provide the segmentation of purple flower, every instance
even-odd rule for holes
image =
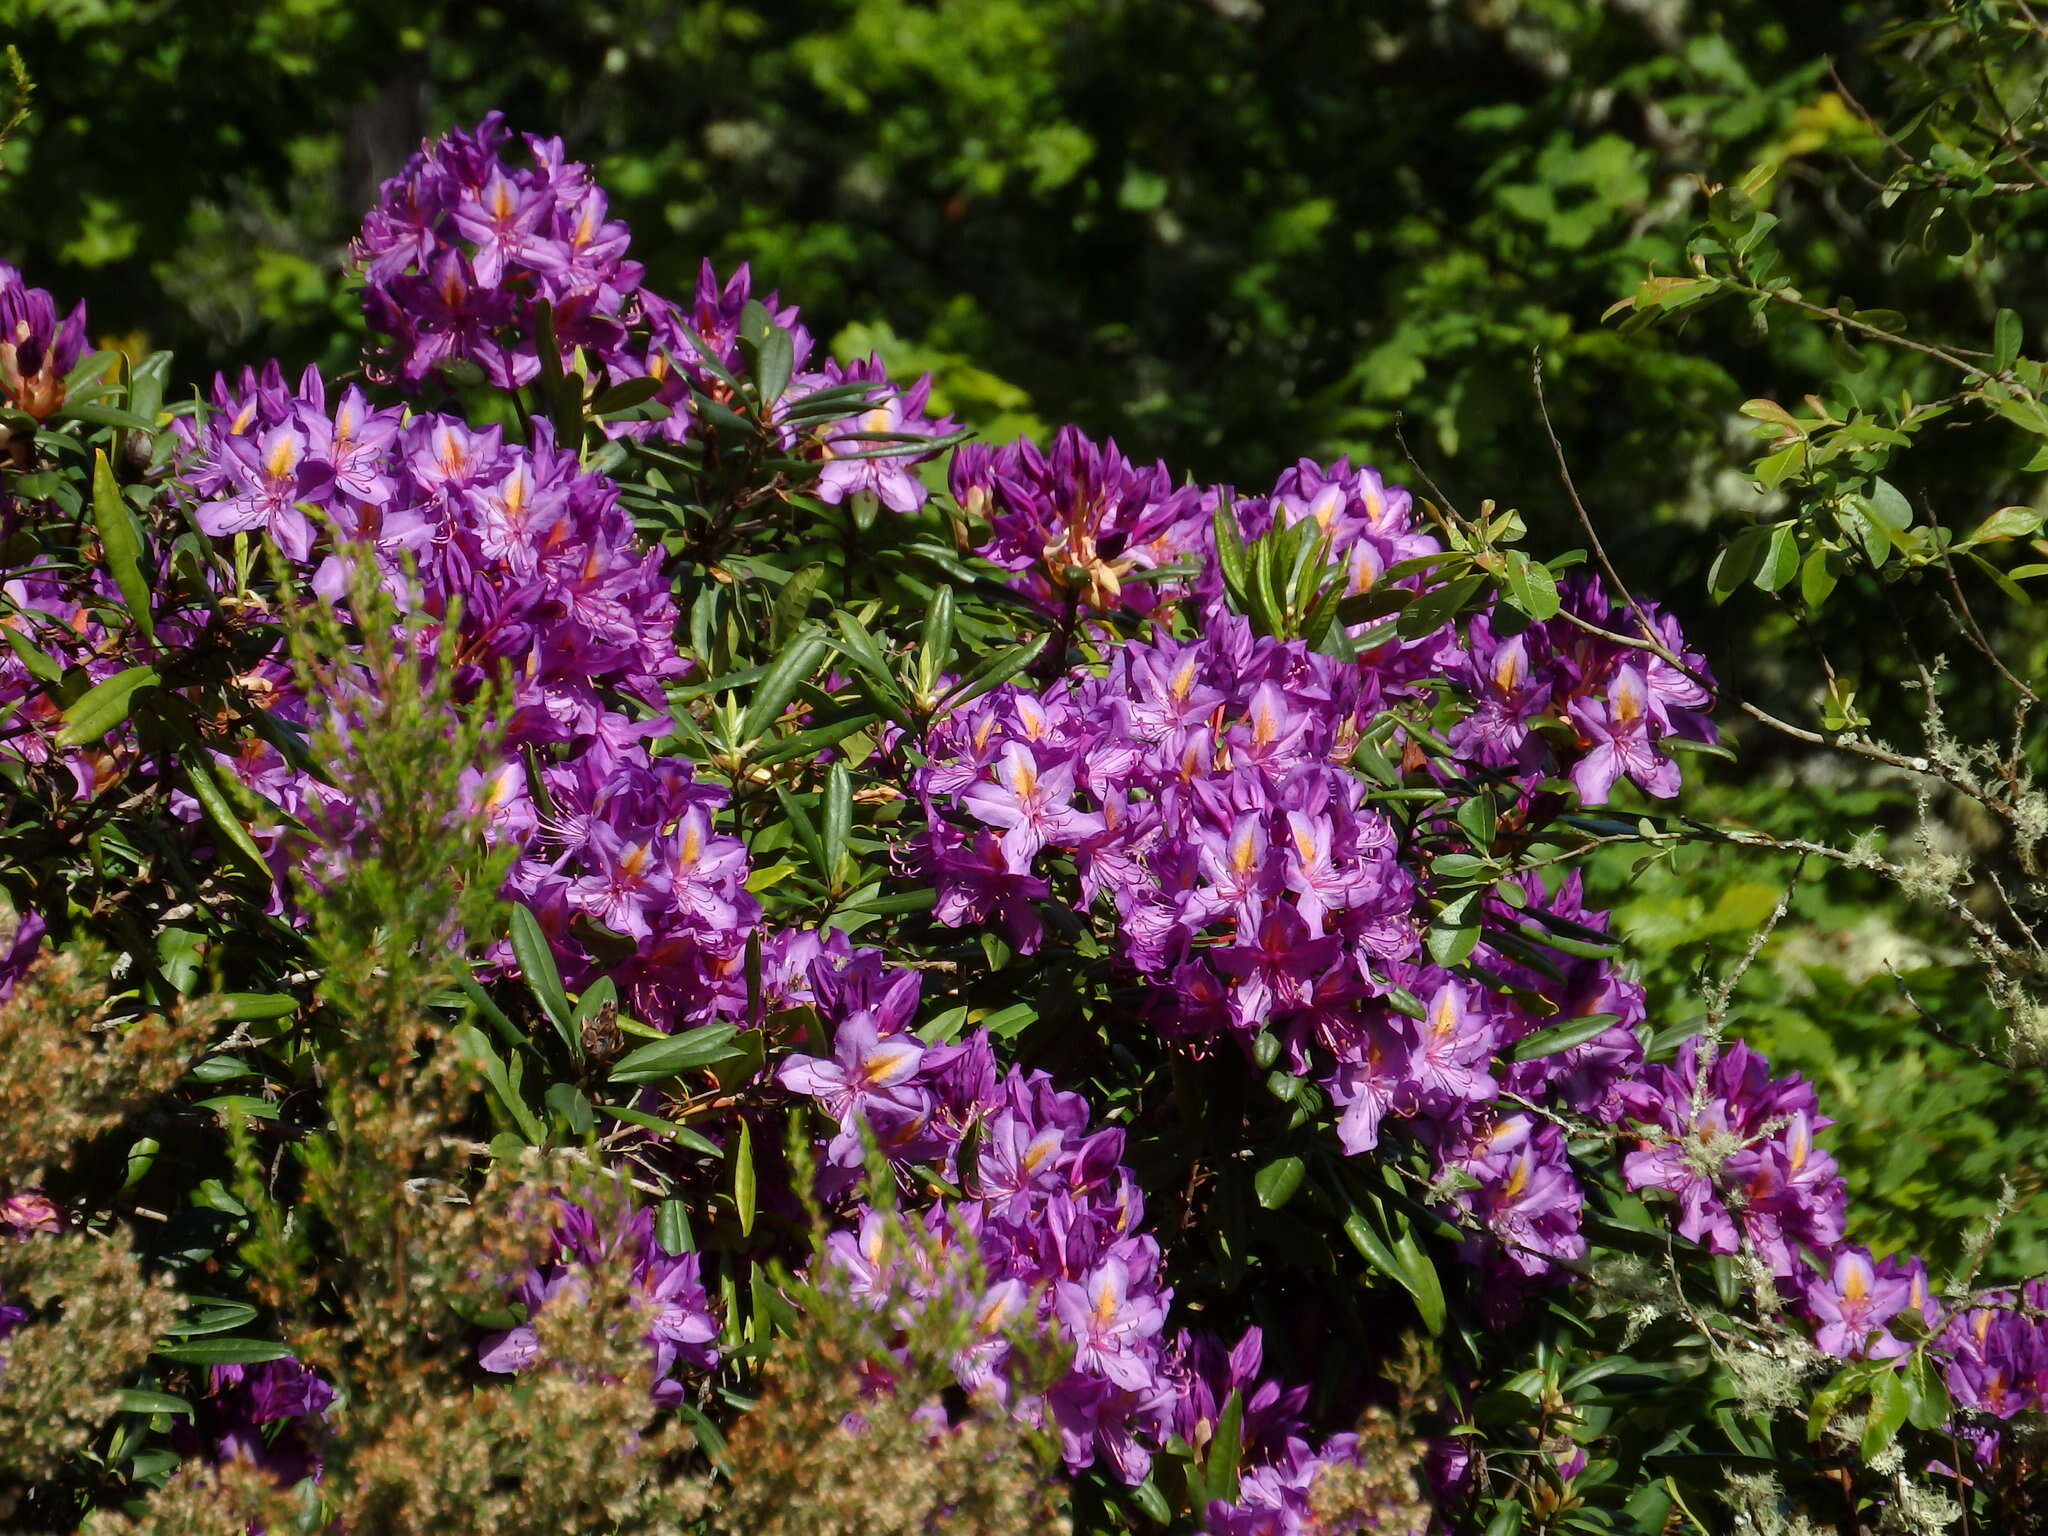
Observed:
[[[1910,1347],[1887,1332],[1883,1326],[1909,1304],[1912,1288],[1904,1276],[1879,1276],[1865,1250],[1845,1248],[1836,1254],[1826,1280],[1816,1276],[1808,1282],[1804,1296],[1811,1313],[1821,1321],[1814,1340],[1820,1350],[1844,1358],[1889,1359],[1907,1353]]]

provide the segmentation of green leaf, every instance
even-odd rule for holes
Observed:
[[[1769,531],[1762,527],[1749,527],[1742,530],[1717,554],[1709,573],[1709,590],[1716,602],[1724,602],[1748,582],[1762,560],[1769,538]]]
[[[75,403],[66,406],[52,416],[53,421],[76,421],[90,425],[110,427],[133,431],[150,432],[154,430],[154,423],[128,410],[91,403]]]
[[[172,1335],[186,1337],[227,1332],[253,1321],[259,1315],[257,1307],[244,1302],[212,1298],[193,1298],[203,1308],[197,1316],[167,1330]]]
[[[530,1146],[539,1146],[546,1142],[546,1130],[524,1100],[518,1081],[483,1033],[474,1026],[465,1024],[457,1027],[453,1034],[458,1046],[475,1060],[487,1083]]]
[[[268,1021],[291,1016],[299,1006],[299,1000],[291,994],[279,993],[222,993],[213,995],[215,1001],[225,1007],[225,1018],[231,1021],[250,1022]]]
[[[686,1203],[677,1199],[663,1200],[658,1208],[654,1231],[656,1241],[665,1253],[676,1257],[694,1250],[694,1241]]]
[[[581,1062],[582,1050],[579,1033],[573,1026],[573,1015],[546,936],[537,918],[526,904],[515,902],[511,904],[510,942],[523,979],[566,1044],[574,1060]]]
[[[1800,585],[1801,596],[1808,608],[1816,609],[1822,606],[1837,584],[1837,578],[1826,549],[1817,546],[1808,553],[1801,568]]]
[[[1228,592],[1241,603],[1250,583],[1246,549],[1232,500],[1227,494],[1220,497],[1212,515],[1212,524],[1218,563]]]
[[[791,637],[801,628],[807,614],[810,601],[826,573],[826,566],[821,562],[812,562],[798,568],[786,581],[771,610],[771,643],[779,649],[787,645]]]
[[[249,875],[267,885],[271,876],[262,854],[215,779],[204,748],[194,740],[180,746],[178,755],[192,793],[210,821],[228,844],[228,849]]]
[[[1219,1414],[1204,1459],[1203,1479],[1209,1499],[1235,1503],[1239,1492],[1238,1464],[1242,1453],[1242,1428],[1243,1404],[1241,1391],[1233,1389]]]
[[[656,1082],[675,1076],[682,1072],[708,1067],[735,1054],[730,1042],[738,1032],[736,1026],[721,1023],[704,1025],[638,1048],[619,1060],[611,1069],[609,1080],[618,1083]]]
[[[1446,1314],[1444,1296],[1434,1268],[1402,1219],[1389,1217],[1376,1193],[1365,1191],[1361,1203],[1354,1202],[1342,1225],[1347,1237],[1368,1263],[1409,1292],[1427,1329],[1434,1334],[1442,1331]]]
[[[26,635],[11,626],[0,624],[0,632],[16,655],[32,676],[45,685],[55,685],[62,679],[63,669],[58,662],[39,649]]]
[[[758,339],[758,359],[756,369],[756,380],[759,396],[765,408],[774,406],[788,388],[794,365],[793,339],[788,330],[771,322],[767,330]]]
[[[1619,1021],[1618,1015],[1610,1014],[1593,1014],[1575,1018],[1538,1030],[1516,1043],[1508,1053],[1510,1061],[1520,1062],[1559,1053],[1585,1042],[1606,1031]]]
[[[1149,1520],[1158,1525],[1168,1525],[1172,1519],[1172,1511],[1154,1479],[1149,1476],[1144,1482],[1129,1490],[1129,1496],[1138,1509]]]
[[[1755,586],[1764,591],[1775,593],[1790,583],[1798,571],[1801,557],[1797,539],[1797,522],[1788,520],[1774,525],[1770,530],[1767,548],[1754,577]]]
[[[1530,561],[1519,549],[1506,552],[1506,579],[1510,600],[1515,606],[1539,623],[1557,615],[1561,605],[1555,580],[1545,566]]]
[[[292,1357],[293,1352],[282,1344],[250,1338],[213,1337],[180,1344],[159,1347],[153,1353],[159,1357],[185,1364],[209,1366],[235,1364],[258,1364]]]
[[[147,1414],[163,1413],[193,1417],[194,1410],[186,1399],[169,1394],[138,1389],[120,1389],[117,1394],[117,1411]]]
[[[2043,514],[2034,509],[2023,506],[2007,506],[1996,511],[1986,518],[1956,547],[1965,548],[1982,544],[2030,537],[2040,532],[2043,526]]]
[[[1887,1370],[1877,1378],[1872,1390],[1872,1406],[1866,1420],[1861,1442],[1861,1453],[1866,1462],[1876,1457],[1890,1445],[1907,1419],[1909,1408],[1908,1394],[1897,1370]]]
[[[155,667],[143,665],[129,668],[99,683],[63,711],[63,726],[55,739],[59,748],[72,748],[96,742],[128,718],[136,694],[159,684],[160,676]]]
[[[1991,372],[2002,375],[2011,369],[2018,357],[2023,339],[2022,325],[2019,316],[2011,309],[2001,308],[1995,317],[1993,356]]]
[[[155,643],[150,586],[143,569],[144,541],[141,527],[121,493],[104,450],[95,449],[92,488],[93,518],[106,563],[135,625],[151,645]]]
[[[755,1218],[756,1198],[756,1173],[753,1156],[750,1122],[743,1118],[739,1121],[739,1132],[734,1149],[734,1201],[742,1235],[751,1236]]]
[[[829,642],[821,635],[813,631],[798,634],[784,645],[754,689],[740,727],[742,739],[756,742],[766,735],[803,682],[807,681],[830,648]]]
[[[837,888],[841,872],[848,860],[851,823],[851,778],[842,758],[832,763],[827,771],[821,811],[820,843],[825,860],[821,870],[829,887]]]
[[[1276,1210],[1286,1205],[1298,1190],[1305,1172],[1305,1164],[1301,1158],[1289,1155],[1274,1159],[1259,1169],[1254,1178],[1254,1189],[1260,1205],[1267,1210]]]
[[[600,417],[631,409],[652,399],[659,392],[661,381],[648,374],[628,378],[598,394],[590,403],[590,413]]]
[[[972,674],[945,697],[942,704],[949,709],[955,708],[1005,683],[1031,665],[1049,642],[1050,634],[1040,634],[1028,641],[999,651],[989,658]]]
[[[720,1157],[723,1150],[706,1136],[690,1127],[641,1111],[598,1105],[596,1110],[612,1118],[641,1128],[675,1141],[679,1145],[706,1156]]]
[[[1479,937],[1478,903],[1480,893],[1473,890],[1449,901],[1432,921],[1426,936],[1428,951],[1437,964],[1446,968],[1456,966],[1473,952]]]

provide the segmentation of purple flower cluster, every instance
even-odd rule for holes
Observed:
[[[215,386],[215,408],[190,435],[183,471],[200,528],[219,537],[262,527],[296,560],[314,592],[338,599],[347,587],[347,560],[370,556],[403,606],[436,624],[454,619],[459,688],[479,688],[500,675],[511,678],[502,763],[470,773],[471,806],[494,838],[519,848],[506,890],[532,907],[579,986],[599,969],[571,929],[580,922],[634,941],[634,956],[614,975],[637,1015],[662,1021],[707,1016],[744,989],[736,965],[759,908],[745,890],[740,843],[710,826],[723,792],[697,781],[685,760],[652,754],[648,740],[667,731],[663,685],[683,671],[673,643],[674,609],[656,554],[642,551],[613,486],[552,445],[546,422],[535,421],[530,444],[507,444],[498,428],[473,430],[454,417],[370,409],[352,388],[329,410],[321,382],[310,373],[293,394],[273,372]],[[355,810],[260,741],[220,764],[294,818],[345,835]],[[260,678],[274,709],[305,712],[281,667]],[[280,868],[300,855],[277,827],[253,829]],[[537,753],[539,800],[527,776],[527,752]]]
[[[512,136],[494,111],[473,130],[455,130],[423,148],[383,187],[355,246],[364,267],[366,313],[373,328],[393,338],[388,376],[414,387],[451,360],[473,362],[499,388],[516,388],[540,374],[538,304],[549,304],[559,352],[553,363],[566,369],[577,347],[608,354],[622,346],[643,269],[625,256],[630,237],[626,224],[608,219],[606,197],[581,164],[566,160],[560,140],[523,136],[531,165],[508,165],[504,152]]]
[[[999,1070],[985,1033],[958,1044],[929,1044],[907,1030],[920,990],[917,973],[887,968],[875,951],[813,955],[801,982],[785,983],[785,998],[807,1002],[835,1025],[832,1057],[790,1055],[776,1072],[783,1086],[814,1099],[838,1124],[826,1151],[827,1190],[849,1188],[870,1140],[896,1163],[929,1166],[964,1189],[946,1215],[977,1242],[991,1288],[971,1303],[990,1337],[958,1365],[964,1386],[1001,1385],[1008,1348],[997,1329],[1028,1304],[1075,1349],[1072,1367],[1041,1403],[1012,1405],[1056,1425],[1069,1466],[1088,1467],[1100,1453],[1129,1482],[1143,1481],[1154,1445],[1169,1431],[1174,1401],[1162,1331],[1172,1291],[1161,1281],[1159,1245],[1140,1231],[1144,1199],[1122,1158],[1123,1132],[1093,1128],[1086,1100],[1055,1088],[1046,1073]],[[881,1249],[887,1223],[871,1210],[831,1241],[831,1253],[864,1293],[883,1306],[892,1286],[912,1283]],[[963,1146],[972,1130],[979,1130],[971,1165],[962,1167]]]
[[[1548,1001],[1550,1014],[1463,980],[1421,956],[1429,891],[1348,761],[1372,717],[1418,684],[1293,643],[1254,636],[1244,620],[1222,613],[1199,639],[1134,641],[1115,648],[1100,673],[1062,679],[1042,693],[1011,686],[980,698],[932,729],[915,783],[931,829],[917,849],[944,922],[996,924],[1024,949],[1037,943],[1053,855],[1071,860],[1074,905],[1109,916],[1125,963],[1148,981],[1152,1022],[1165,1034],[1195,1043],[1272,1034],[1292,1071],[1316,1074],[1344,1111],[1338,1134],[1347,1153],[1373,1150],[1388,1116],[1414,1122],[1413,1134],[1477,1189],[1458,1202],[1503,1250],[1502,1279],[1538,1277],[1584,1252],[1576,1215],[1582,1199],[1556,1130],[1497,1107],[1504,1088],[1613,1120],[1621,1113],[1620,1083],[1642,1061],[1640,993],[1606,964],[1565,961],[1545,972],[1485,943],[1479,957],[1510,986]],[[1580,907],[1575,879],[1552,892],[1526,879],[1519,913],[1493,898],[1488,913],[1510,929],[1536,915],[1596,931],[1603,920]],[[1496,1058],[1549,1019],[1612,1014],[1611,1027],[1567,1050],[1508,1068]],[[1577,685],[1592,675],[1581,650],[1543,634],[1540,642]],[[1331,483],[1382,497],[1376,485],[1348,474]]]
[[[244,1460],[269,1472],[280,1484],[289,1485],[320,1474],[319,1434],[323,1419],[337,1396],[331,1384],[297,1359],[289,1357],[254,1365],[228,1364],[209,1367],[195,1422],[175,1428],[172,1441],[184,1455],[206,1454],[219,1461]]]
[[[2048,1280],[2035,1279],[2014,1291],[2004,1290],[1979,1298],[1977,1303],[1956,1310],[1940,1329],[1939,1343],[1947,1353],[1946,1382],[1955,1403],[2006,1420],[2022,1410],[2048,1410]]]
[[[567,160],[559,139],[522,135],[526,163],[512,163],[513,136],[494,112],[471,130],[458,130],[422,147],[383,188],[354,247],[365,280],[365,313],[372,328],[391,339],[376,376],[412,390],[456,362],[472,365],[500,389],[528,386],[545,372],[601,371],[611,383],[651,378],[664,419],[608,422],[612,435],[652,434],[677,442],[691,434],[693,390],[723,406],[732,400],[731,378],[741,370],[740,324],[751,294],[751,276],[744,265],[722,284],[706,262],[687,308],[642,287],[643,267],[628,257],[630,230],[607,216],[607,198],[583,164]],[[803,448],[822,463],[814,493],[828,505],[867,495],[898,512],[913,512],[927,494],[910,467],[921,454],[916,440],[943,437],[955,424],[926,414],[930,377],[899,392],[876,359],[844,366],[828,358],[812,367],[813,338],[772,292],[761,302],[770,324],[787,334],[792,370],[778,399],[764,402],[772,419],[805,396],[842,385],[871,384],[849,397],[858,408],[801,443],[785,429],[782,447]],[[540,356],[551,332],[555,356]]]
[[[63,407],[67,397],[66,378],[84,351],[86,311],[82,300],[60,322],[56,302],[46,290],[28,287],[15,267],[0,260],[0,397],[9,407],[41,422]]]
[[[955,452],[948,475],[952,496],[970,517],[988,519],[991,535],[976,551],[997,566],[1020,574],[1013,584],[1055,612],[1079,605],[1091,613],[1121,609],[1147,615],[1170,593],[1145,586],[1140,578],[1205,548],[1212,503],[1199,487],[1176,488],[1163,462],[1146,469],[1132,465],[1111,442],[1098,446],[1070,426],[1055,434],[1050,454],[1025,441],[999,448],[967,443]]]
[[[1652,1065],[1622,1093],[1642,1133],[1640,1145],[1623,1159],[1623,1175],[1631,1188],[1661,1190],[1677,1201],[1679,1234],[1719,1254],[1748,1247],[1781,1279],[1797,1275],[1802,1248],[1828,1254],[1842,1241],[1846,1189],[1830,1155],[1813,1147],[1814,1132],[1833,1122],[1819,1115],[1813,1087],[1797,1077],[1773,1078],[1764,1059],[1740,1041],[1713,1055],[1697,1039],[1682,1046],[1675,1065]]]
[[[558,1258],[522,1276],[513,1293],[530,1320],[485,1339],[478,1349],[478,1364],[494,1374],[517,1374],[540,1359],[540,1341],[531,1320],[551,1306],[576,1306],[587,1294],[589,1272],[604,1265],[628,1264],[637,1309],[646,1317],[643,1340],[651,1350],[652,1396],[656,1404],[671,1405],[684,1401],[685,1384],[678,1370],[705,1372],[716,1366],[719,1328],[701,1279],[697,1253],[668,1254],[654,1238],[654,1210],[640,1206],[621,1222],[605,1221],[581,1203],[558,1200],[553,1225]]]

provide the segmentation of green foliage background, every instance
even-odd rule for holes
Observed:
[[[52,292],[88,299],[97,336],[129,336],[220,367],[276,356],[345,365],[361,338],[343,258],[358,213],[418,138],[496,107],[595,165],[658,290],[685,290],[699,260],[751,262],[840,351],[877,349],[894,370],[940,370],[943,404],[998,440],[1070,420],[1193,475],[1259,488],[1295,456],[1361,455],[1412,481],[1394,431],[1453,500],[1520,505],[1546,546],[1578,542],[1529,382],[1532,352],[1545,353],[1550,410],[1587,504],[1632,582],[1674,605],[1724,678],[1792,719],[1811,714],[1810,675],[1791,659],[1810,621],[1754,591],[1714,609],[1704,590],[1713,551],[1761,507],[1741,400],[1828,388],[1932,393],[1914,358],[1868,356],[1849,377],[1815,327],[1765,329],[1724,312],[1628,336],[1601,316],[1650,271],[1679,272],[1709,184],[1777,166],[1778,247],[1801,275],[1985,347],[1999,306],[2048,329],[2039,198],[1968,226],[1952,204],[1879,206],[1858,173],[1880,149],[1849,97],[1885,112],[1911,103],[1871,47],[1890,7],[1664,0],[1324,0],[789,0],[785,3],[411,0],[0,0],[0,38],[19,47],[38,86],[28,122],[0,151],[0,253]],[[1739,1025],[1758,1045],[1822,1082],[1863,1240],[1951,1259],[2006,1177],[2021,1197],[1989,1270],[2048,1270],[2048,1215],[2028,1206],[2048,1164],[2048,1119],[2007,1070],[1933,1034],[1899,992],[1896,971],[1957,1040],[1994,1043],[2000,1027],[1941,924],[1860,876],[1804,870],[1791,911],[1738,994]],[[1792,861],[1703,846],[1645,866],[1618,850],[1597,871],[1663,1014],[1697,1013],[1697,972],[1739,954],[1794,875]],[[1738,734],[1740,760],[1713,768],[1687,805],[1694,816],[1835,841],[1904,824],[1912,791],[1884,775],[1821,774],[1773,741]],[[1905,487],[1954,524],[2029,495],[2018,454],[1995,432],[1917,449]],[[1820,635],[1881,725],[1897,718],[1898,620],[1863,602]],[[2009,639],[2037,660],[2040,638],[2017,609]],[[1978,696],[1966,669],[1948,703],[1968,717]]]

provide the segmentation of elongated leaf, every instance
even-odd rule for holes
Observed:
[[[753,1155],[750,1122],[741,1118],[738,1137],[735,1146],[734,1199],[742,1236],[751,1235],[755,1219],[756,1199],[756,1173]]]
[[[169,1394],[138,1389],[121,1389],[117,1395],[117,1410],[124,1412],[151,1414],[163,1413],[193,1417],[194,1409],[186,1399]]]
[[[25,634],[10,626],[0,625],[0,634],[33,677],[46,685],[53,685],[61,680],[63,669],[59,663],[38,648]]]
[[[1203,1475],[1209,1499],[1235,1503],[1239,1490],[1238,1463],[1242,1453],[1242,1428],[1243,1404],[1241,1391],[1233,1389],[1219,1415],[1205,1455]]]
[[[597,1105],[598,1111],[612,1118],[641,1128],[673,1140],[679,1144],[704,1155],[714,1157],[722,1156],[722,1149],[707,1137],[690,1127],[640,1111]]]
[[[253,1321],[259,1315],[257,1307],[244,1302],[221,1299],[196,1299],[202,1308],[197,1316],[184,1320],[166,1331],[181,1338],[227,1332]]]
[[[96,742],[128,718],[136,694],[159,684],[160,676],[154,667],[144,665],[129,668],[97,684],[63,712],[63,725],[56,738],[59,747],[70,748]]]
[[[851,780],[844,761],[833,762],[827,771],[820,832],[824,863],[822,870],[829,886],[836,887],[849,854],[848,842],[851,824]]]
[[[809,678],[830,647],[824,636],[812,632],[799,634],[784,646],[754,689],[741,725],[741,735],[747,742],[761,739],[780,716],[799,686]]]
[[[812,562],[801,567],[790,575],[777,597],[771,611],[771,643],[778,648],[784,647],[803,624],[810,602],[826,572],[823,562]]]
[[[2001,308],[1995,317],[1992,373],[2001,374],[2011,369],[2019,354],[2023,337],[2022,326],[2019,316],[2011,309]]]
[[[945,704],[948,708],[957,707],[1007,682],[1030,666],[1050,641],[1049,634],[1040,634],[1029,641],[997,652],[946,697]]]
[[[677,1256],[692,1251],[694,1244],[686,1203],[680,1200],[664,1200],[658,1208],[654,1231],[655,1239],[665,1253]]]
[[[1555,580],[1545,567],[1531,561],[1519,551],[1512,550],[1507,553],[1505,572],[1509,595],[1513,604],[1539,623],[1557,615],[1561,605]]]
[[[453,1032],[457,1045],[476,1061],[487,1083],[530,1145],[542,1145],[546,1139],[546,1130],[526,1103],[511,1070],[483,1034],[472,1025],[461,1025]]]
[[[68,404],[51,419],[76,421],[92,425],[146,432],[153,431],[154,423],[128,410],[91,403]]]
[[[1539,1030],[1517,1042],[1508,1054],[1510,1060],[1520,1062],[1559,1053],[1585,1042],[1606,1031],[1619,1021],[1618,1015],[1594,1014],[1568,1020]]]
[[[135,625],[152,645],[155,641],[150,588],[143,569],[145,548],[141,527],[123,497],[104,450],[95,449],[92,490],[93,518],[107,567]]]
[[[735,1025],[711,1023],[638,1048],[619,1060],[611,1070],[610,1081],[624,1083],[660,1081],[686,1071],[709,1066],[733,1053],[730,1043],[737,1031]]]
[[[226,1007],[225,1017],[231,1021],[256,1022],[273,1020],[290,1016],[297,1011],[299,1000],[289,993],[224,993],[215,995],[215,1000]]]
[[[580,1035],[572,1026],[572,1012],[546,936],[537,918],[523,903],[512,903],[510,941],[523,978],[577,1061],[582,1059]]]
[[[756,385],[764,410],[774,405],[787,390],[794,365],[794,344],[789,331],[771,321],[766,330],[758,339],[758,358],[756,368]]]
[[[249,874],[267,884],[271,875],[259,848],[215,779],[205,751],[197,742],[189,742],[180,748],[179,759],[192,793],[210,821],[226,842],[230,851]]]
[[[186,1364],[210,1366],[236,1364],[258,1364],[292,1357],[292,1351],[282,1344],[250,1338],[214,1337],[160,1347],[153,1352],[159,1357]]]

